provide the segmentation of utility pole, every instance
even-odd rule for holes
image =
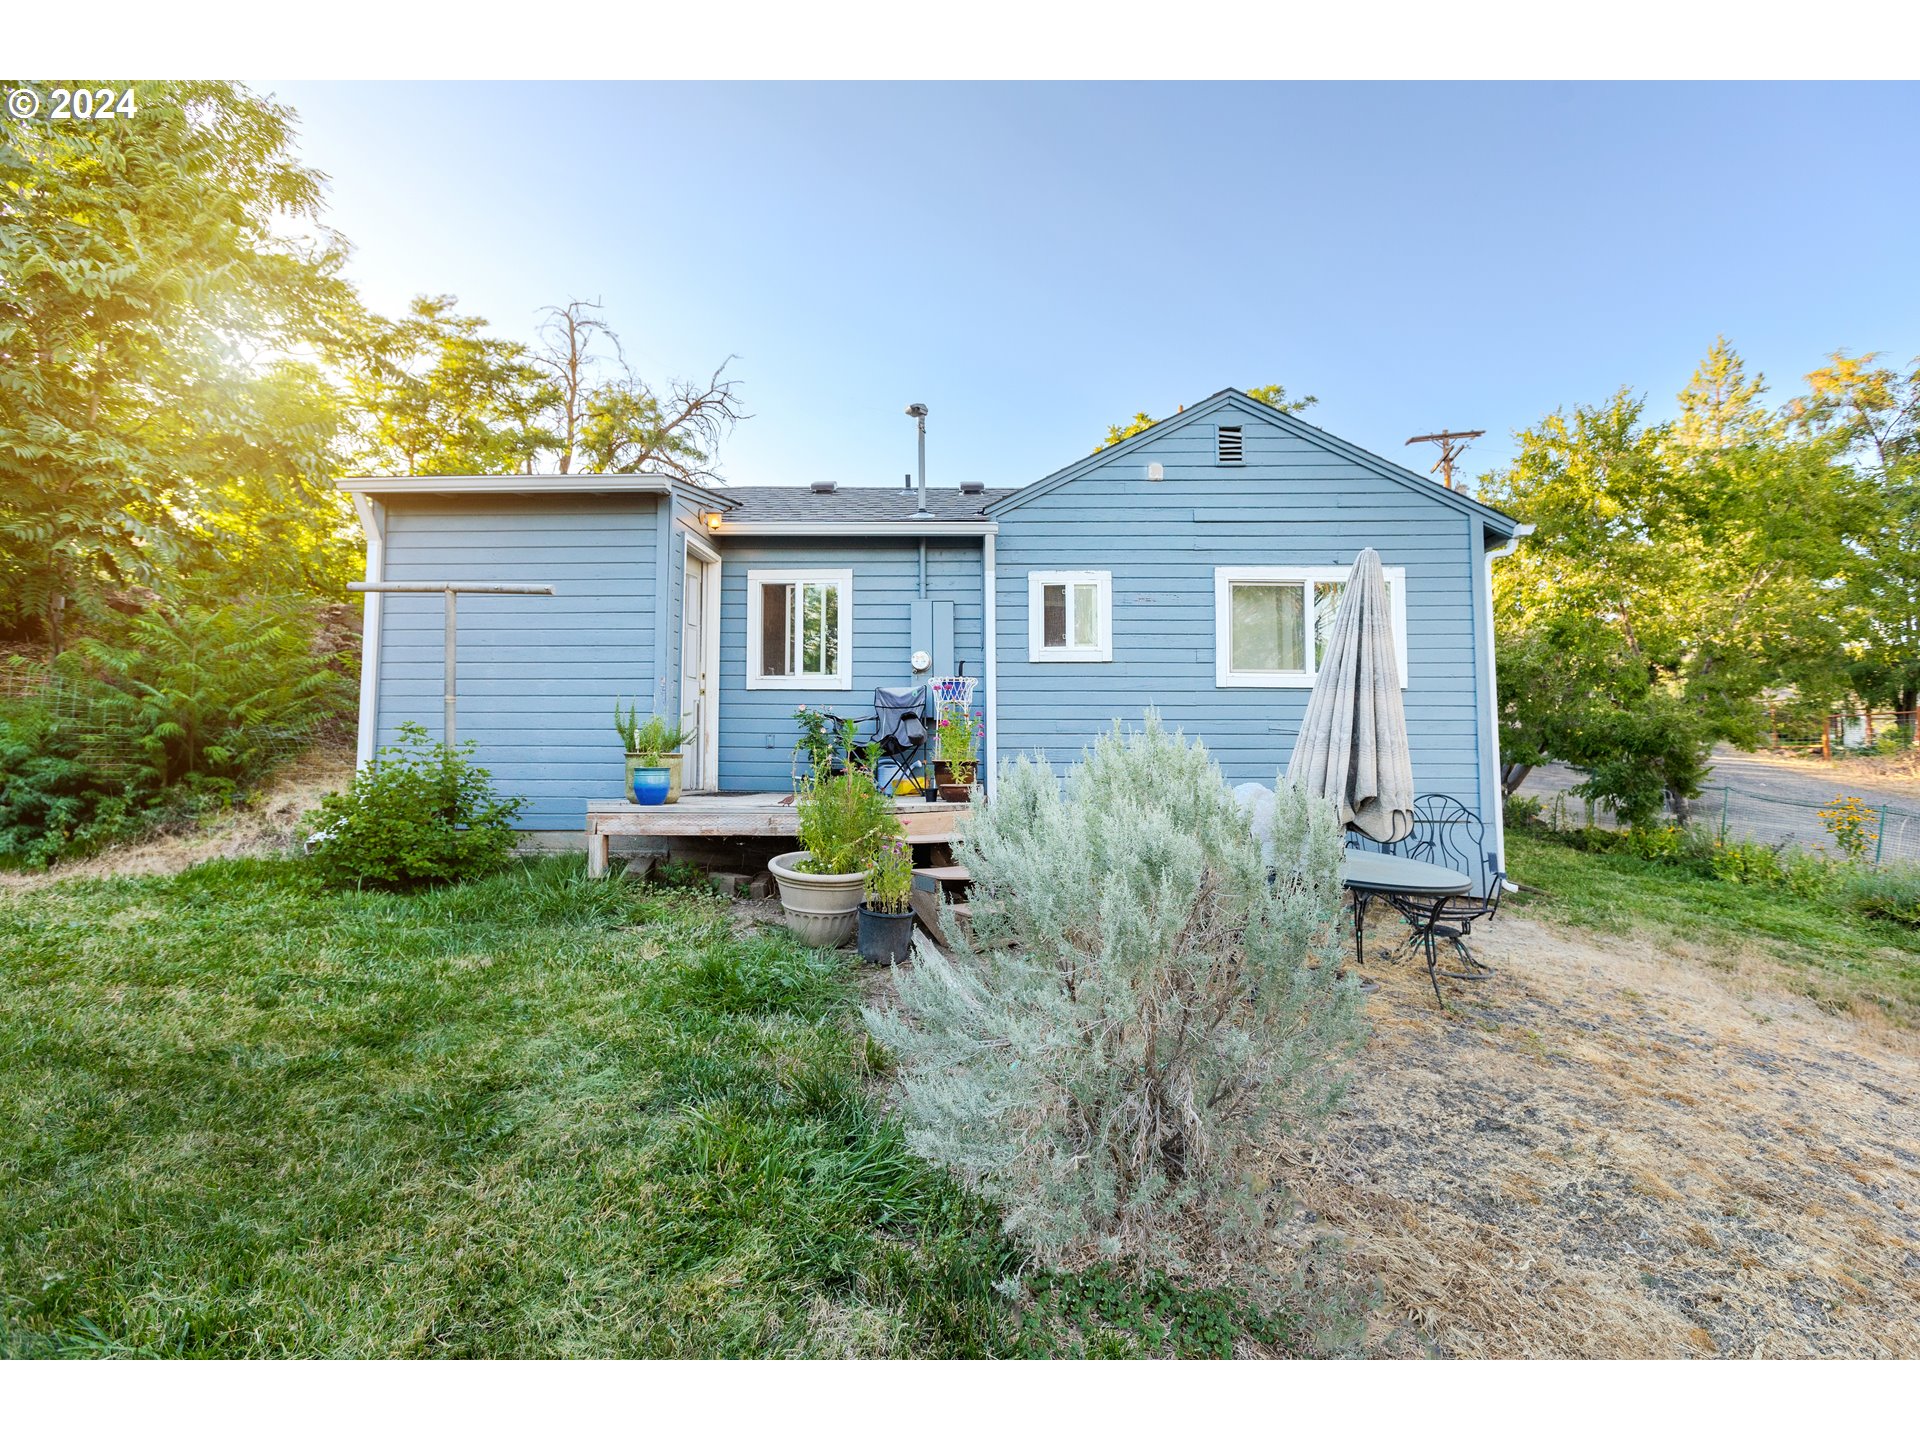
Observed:
[[[1467,442],[1484,435],[1484,429],[1464,432],[1445,431],[1411,437],[1406,441],[1407,445],[1422,443],[1437,443],[1441,448],[1440,458],[1429,472],[1440,471],[1445,488],[1456,489],[1453,474],[1454,464],[1467,447]]]

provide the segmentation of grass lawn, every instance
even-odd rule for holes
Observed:
[[[1644,925],[1676,936],[1734,948],[1751,944],[1800,973],[1805,992],[1831,1004],[1867,1001],[1904,1023],[1920,1025],[1920,932],[1888,921],[1869,919],[1826,900],[1803,898],[1785,890],[1732,883],[1621,853],[1586,852],[1517,831],[1508,831],[1509,871],[1527,889],[1514,898],[1515,907],[1602,931],[1625,932]]]
[[[1215,1293],[1115,1286],[1101,1277],[1043,1277],[1020,1309],[993,1287],[1018,1266],[987,1207],[910,1154],[868,1095],[878,1055],[859,1030],[852,957],[803,949],[777,928],[743,935],[714,898],[585,879],[579,860],[549,860],[479,883],[409,896],[327,893],[297,861],[215,861],[174,877],[75,882],[0,900],[0,1355],[238,1356],[1206,1354],[1253,1342],[1284,1349],[1284,1328]]]

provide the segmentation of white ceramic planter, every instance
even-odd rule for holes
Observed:
[[[812,874],[795,868],[808,856],[806,850],[781,854],[768,861],[768,868],[779,888],[781,903],[791,929],[807,945],[834,948],[845,943],[854,933],[867,872],[830,875]]]

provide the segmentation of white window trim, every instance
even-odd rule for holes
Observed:
[[[853,633],[853,573],[851,569],[749,569],[746,574],[747,594],[747,659],[746,688],[750,690],[848,690],[852,689]],[[839,586],[838,631],[839,673],[833,676],[761,676],[763,617],[762,585],[770,584],[799,584],[803,583],[832,584]]]
[[[1351,572],[1351,566],[1232,566],[1215,568],[1216,688],[1311,688],[1316,678],[1311,642],[1308,647],[1308,670],[1301,672],[1236,672],[1231,665],[1231,585],[1244,582],[1293,583],[1346,582]],[[1408,687],[1407,602],[1406,572],[1404,567],[1382,567],[1389,588],[1396,661],[1402,690]],[[1306,595],[1309,627],[1311,623],[1311,588]]]
[[[1029,661],[1033,663],[1103,663],[1112,661],[1112,579],[1110,571],[1029,571],[1028,579]],[[1099,610],[1096,646],[1044,647],[1044,611],[1042,591],[1045,585],[1066,585],[1069,594],[1068,634],[1072,635],[1071,586],[1090,583],[1096,585]]]

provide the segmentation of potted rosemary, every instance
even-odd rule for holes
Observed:
[[[641,769],[664,769],[668,775],[663,800],[636,800],[642,804],[677,803],[681,795],[682,777],[682,758],[680,748],[688,737],[686,731],[656,714],[641,720],[634,704],[624,708],[615,700],[614,726],[626,749],[626,795],[635,797],[636,772]]]
[[[775,856],[767,865],[779,888],[781,904],[790,927],[806,945],[839,946],[853,935],[867,874],[881,846],[900,831],[889,802],[865,771],[853,768],[841,774],[806,779],[795,795],[800,850]]]
[[[858,914],[857,947],[862,960],[875,964],[899,964],[907,959],[910,949],[914,919],[910,905],[913,871],[911,846],[903,835],[895,835],[882,845],[866,878],[865,897]]]

